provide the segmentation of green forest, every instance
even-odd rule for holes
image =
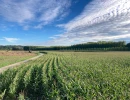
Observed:
[[[69,46],[28,46],[14,45],[10,45],[2,46],[1,44],[0,49],[1,50],[22,50],[26,51],[30,50],[34,51],[47,50],[55,50],[70,51],[130,51],[130,43],[127,43],[124,41],[115,42],[111,41],[100,41],[98,42],[91,42],[79,44],[77,44]]]

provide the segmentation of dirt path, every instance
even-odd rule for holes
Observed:
[[[26,63],[32,60],[34,60],[44,55],[42,54],[41,54],[37,56],[23,61],[13,64],[0,68],[0,73],[1,73],[6,70],[12,68],[13,68],[20,65],[24,63]]]

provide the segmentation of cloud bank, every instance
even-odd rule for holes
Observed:
[[[54,19],[59,18],[57,17],[63,16],[70,6],[71,4],[70,0],[39,0],[0,0],[0,18],[2,18],[7,21],[11,22],[15,22],[19,24],[24,27],[25,30],[29,29],[27,28],[28,24],[32,22],[32,23],[36,23],[36,27],[35,25],[34,28],[41,28],[45,25],[50,23],[54,21]]]
[[[63,34],[57,35],[50,38],[53,38],[53,40],[46,43],[44,44],[51,45],[49,44],[58,45],[70,45],[72,44],[86,42],[91,41],[116,40],[122,40],[130,38],[130,0],[93,0],[92,2],[87,5],[81,14],[69,22],[65,24],[57,25],[58,26],[64,28],[66,32]]]
[[[8,42],[13,43],[17,42],[19,39],[17,38],[15,38],[3,37],[2,41],[3,39]]]

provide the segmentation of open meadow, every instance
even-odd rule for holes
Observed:
[[[25,60],[32,57],[36,56],[37,55],[33,53],[29,53],[24,51],[0,51],[0,67],[3,67],[17,62]]]
[[[3,98],[3,100],[130,100],[130,52],[48,52],[48,53],[37,59],[26,64],[24,64],[20,66],[13,69],[8,70],[0,74],[0,98]]]

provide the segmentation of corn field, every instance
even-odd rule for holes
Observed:
[[[10,69],[0,74],[0,100],[130,100],[130,52],[49,52],[49,53],[36,60],[32,61],[28,63],[12,69]]]

